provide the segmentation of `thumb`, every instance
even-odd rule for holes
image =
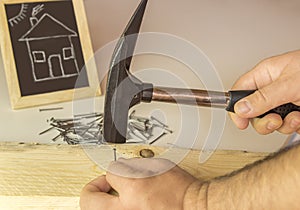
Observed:
[[[242,99],[235,104],[235,113],[239,116],[243,118],[253,118],[261,115],[272,109],[284,104],[295,101],[296,96],[297,92],[294,88],[290,88],[288,81],[277,80],[277,81],[270,84],[259,89],[252,94]]]
[[[106,179],[106,176],[101,176],[96,179],[95,179],[86,185],[83,189],[80,196],[80,208],[83,210],[91,210],[89,209],[95,210],[116,209],[121,209],[118,196],[110,195],[109,192],[111,190],[111,186],[109,184]]]

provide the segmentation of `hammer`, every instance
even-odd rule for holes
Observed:
[[[105,100],[104,113],[104,141],[112,143],[126,143],[126,139],[128,118],[128,112],[130,108],[142,102],[147,102],[156,101],[201,106],[207,107],[224,108],[230,112],[234,112],[234,106],[237,101],[255,92],[255,90],[243,90],[223,92],[202,90],[177,88],[159,87],[155,87],[149,83],[144,83],[133,75],[129,71],[140,28],[147,4],[147,0],[142,0],[133,15],[115,47],[110,64],[108,75]],[[270,113],[277,113],[283,118],[289,113],[293,111],[300,111],[300,107],[290,103],[279,106],[258,117],[262,117]]]

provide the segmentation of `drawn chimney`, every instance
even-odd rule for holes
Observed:
[[[43,4],[39,5],[38,5],[32,9],[32,13],[30,19],[29,18],[31,26],[34,26],[38,21],[38,17],[37,19],[36,15],[41,12],[44,8],[43,9],[44,5]]]
[[[31,26],[33,26],[38,22],[38,18],[34,16],[32,17],[30,17],[30,22]]]

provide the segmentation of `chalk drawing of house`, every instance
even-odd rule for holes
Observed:
[[[32,72],[35,83],[36,82],[65,78],[71,77],[79,75],[79,70],[72,41],[72,37],[78,37],[77,33],[69,28],[52,16],[46,13],[38,20],[35,16],[30,18],[31,28],[18,40],[26,42],[28,52],[31,63]]]

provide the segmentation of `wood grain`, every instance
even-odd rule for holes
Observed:
[[[84,150],[81,146],[59,145],[49,145],[14,143],[8,143],[2,142],[0,145],[0,209],[78,209],[78,202],[81,189],[89,181],[105,172],[96,165],[93,161],[89,159]],[[190,151],[178,149],[179,152],[187,152],[187,156],[178,164],[184,169],[198,178],[207,179],[226,174],[241,168],[245,165],[264,158],[267,154],[263,153],[249,153],[238,151],[216,151],[212,157],[204,164],[199,164],[199,151],[195,150]],[[117,148],[118,153],[126,155],[128,157],[139,157],[140,150],[145,149],[150,149],[158,156],[162,155],[169,149],[158,147],[153,147],[146,145],[121,145],[113,146]]]

